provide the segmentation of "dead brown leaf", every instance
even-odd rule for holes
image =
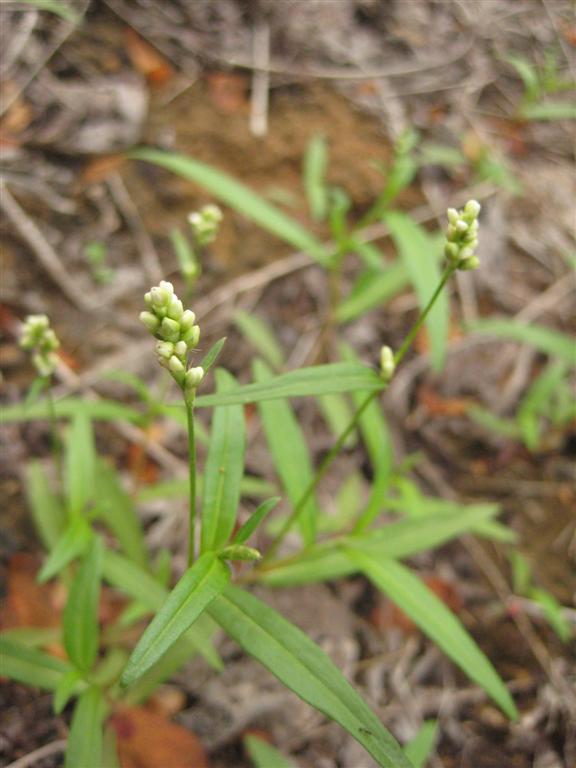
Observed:
[[[132,64],[137,71],[144,76],[152,87],[161,87],[167,84],[174,74],[174,69],[159,51],[150,44],[145,41],[131,28],[124,29],[124,37],[126,44],[126,48]]]
[[[183,727],[172,722],[163,715],[143,706],[132,708],[121,708],[113,715],[110,722],[116,733],[118,754],[122,768],[209,768],[203,747],[195,735]]]

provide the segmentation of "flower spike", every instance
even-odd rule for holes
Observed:
[[[20,345],[23,349],[32,351],[32,361],[39,375],[45,377],[50,376],[56,368],[58,359],[55,352],[61,344],[50,326],[49,318],[45,315],[28,315],[24,322],[21,332]]]

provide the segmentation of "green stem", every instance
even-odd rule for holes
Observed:
[[[341,434],[332,448],[322,461],[313,478],[307,487],[291,513],[272,542],[268,551],[261,562],[261,566],[269,561],[275,553],[290,529],[297,520],[303,509],[330,466],[342,449],[348,437],[358,424],[360,419],[367,408],[382,390],[375,390],[366,396],[366,397],[358,407],[348,425]],[[456,271],[456,267],[450,266],[445,269],[438,286],[421,314],[410,330],[394,358],[396,366],[402,361],[408,351],[441,292],[452,275]]]
[[[193,565],[195,558],[195,551],[196,545],[195,538],[196,516],[196,456],[195,441],[194,418],[194,402],[193,398],[185,397],[188,433],[189,465],[189,542],[188,559],[189,565]]]
[[[48,376],[44,378],[44,385],[46,390],[50,421],[51,440],[56,470],[60,484],[62,493],[64,492],[64,481],[62,460],[61,447],[58,432],[58,427],[56,411],[51,386],[51,377]]]
[[[442,276],[439,284],[422,313],[412,327],[401,346],[394,356],[395,365],[398,366],[409,350],[423,324],[445,286],[456,270],[455,266],[450,265],[446,267]]]

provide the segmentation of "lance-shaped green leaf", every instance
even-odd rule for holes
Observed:
[[[249,188],[229,175],[213,167],[183,155],[147,148],[132,151],[129,156],[135,159],[153,163],[200,185],[221,201],[233,208],[276,236],[298,249],[306,252],[319,261],[325,260],[326,254],[321,244],[306,230],[296,222]]]
[[[294,764],[286,759],[280,752],[271,745],[259,737],[251,734],[244,737],[244,744],[252,762],[255,768],[294,768]]]
[[[208,352],[204,357],[201,362],[201,366],[204,370],[206,374],[214,364],[218,358],[227,339],[223,337],[213,344],[213,345]]]
[[[379,307],[383,307],[389,300],[405,289],[409,282],[408,272],[403,262],[397,262],[381,270],[370,269],[362,273],[352,288],[350,292],[337,308],[336,315],[338,322],[345,324]]]
[[[102,690],[96,687],[90,687],[79,698],[73,713],[64,764],[65,768],[102,768],[103,736],[103,721],[105,716],[106,708]]]
[[[72,668],[68,663],[47,654],[35,648],[28,647],[4,638],[0,638],[0,669],[1,675],[25,684],[49,690],[56,690],[61,680]]]
[[[214,411],[209,449],[204,472],[202,514],[201,551],[218,549],[226,543],[234,527],[240,498],[240,485],[244,470],[245,436],[245,423],[242,405],[218,406]],[[225,392],[235,387],[235,379],[221,368],[216,371],[217,392]]]
[[[477,321],[468,325],[468,329],[473,332],[527,344],[544,353],[558,358],[573,366],[576,365],[576,346],[573,339],[566,334],[554,330],[545,326],[536,324],[525,324],[514,320],[503,318],[490,318]]]
[[[52,550],[60,538],[65,526],[65,513],[59,501],[53,492],[45,472],[39,462],[35,461],[29,463],[26,468],[26,493],[30,504],[36,527],[47,549]]]
[[[125,421],[138,424],[144,422],[145,416],[140,412],[130,407],[112,401],[102,400],[89,401],[82,399],[70,397],[54,402],[54,410],[56,418],[70,419],[81,413],[94,420]],[[22,421],[51,420],[51,409],[48,401],[42,400],[31,405],[19,404],[2,408],[0,412],[0,423],[6,423]]]
[[[298,628],[256,597],[236,587],[230,586],[209,607],[210,614],[231,637],[248,653],[257,659],[274,675],[297,695],[343,727],[385,768],[411,768],[411,764],[404,756],[399,746],[365,702],[323,651]]]
[[[74,668],[67,672],[61,679],[54,693],[53,702],[53,710],[57,715],[62,713],[66,705],[77,689],[81,686],[82,674],[78,669]]]
[[[116,537],[123,551],[135,562],[144,567],[148,564],[148,557],[141,524],[137,516],[132,501],[124,489],[116,472],[111,466],[102,460],[98,460],[96,466],[96,474],[98,494],[97,503],[97,517],[103,520]]]
[[[83,511],[87,503],[94,498],[95,486],[95,449],[92,422],[85,413],[81,412],[74,417],[67,437],[66,454],[66,477],[69,511],[72,516],[77,516]]]
[[[439,258],[442,249],[443,239],[429,235],[426,230],[405,214],[394,211],[386,214],[384,220],[398,249],[400,257],[406,267],[408,274],[417,294],[421,310],[426,306],[440,280]],[[448,336],[449,306],[447,293],[443,290],[427,318],[426,325],[430,339],[432,365],[437,370],[441,369],[445,356]]]
[[[259,572],[259,581],[271,586],[289,586],[340,578],[355,573],[358,569],[355,563],[344,550],[348,545],[376,559],[387,558],[401,559],[438,546],[461,534],[471,531],[498,513],[498,507],[493,505],[472,505],[466,508],[458,508],[455,512],[428,516],[424,518],[400,520],[362,534],[346,537],[332,546],[325,544],[299,557],[287,559],[285,564],[271,565],[269,569]]]
[[[133,652],[122,676],[122,685],[128,685],[136,680],[148,670],[190,627],[209,605],[222,591],[230,580],[230,572],[226,565],[211,551],[201,556],[193,566],[189,568],[171,592],[160,610],[145,631]]]
[[[103,553],[103,542],[99,536],[95,536],[91,546],[84,559],[72,584],[63,616],[63,634],[64,644],[69,658],[77,668],[83,671],[90,670],[97,656],[99,636],[98,629],[98,610],[100,594],[102,561]]]
[[[234,316],[234,323],[247,340],[251,343],[258,353],[275,369],[281,369],[284,364],[284,354],[273,332],[267,323],[259,317],[253,314],[239,309]]]
[[[88,522],[82,517],[78,517],[71,522],[58,541],[50,553],[38,575],[38,581],[42,583],[52,578],[57,574],[67,565],[86,550],[92,538],[93,534],[92,530]]]
[[[199,408],[221,405],[242,404],[294,397],[358,391],[371,391],[384,389],[384,383],[375,371],[363,365],[348,363],[334,363],[325,365],[306,367],[250,384],[242,386],[225,393],[199,396],[195,401],[195,406]]]
[[[433,720],[426,720],[423,724],[413,739],[405,746],[404,751],[414,765],[414,768],[424,768],[425,764],[432,753],[436,739],[438,728],[437,722]]]
[[[313,476],[312,464],[305,438],[289,403],[280,400],[269,402],[258,402],[258,408],[275,467],[293,507],[297,505],[311,483]],[[311,494],[307,502],[301,510],[298,520],[304,541],[308,546],[314,542],[319,509],[315,495]],[[257,381],[265,383],[271,376],[270,370],[262,361],[256,360],[254,364],[254,374]]]
[[[407,568],[395,560],[385,560],[371,556],[357,549],[349,548],[348,554],[353,564],[382,591],[438,645],[468,676],[485,690],[509,717],[515,719],[517,712],[513,701],[505,685],[488,659],[475,643],[459,620],[427,586]]]
[[[105,580],[139,602],[151,612],[156,613],[168,598],[169,592],[152,574],[122,555],[107,548],[104,555],[103,572]],[[222,661],[210,641],[209,633],[203,625],[203,615],[195,624],[188,629],[185,636],[190,646],[190,657],[195,650],[203,656],[213,669],[222,669]]]
[[[328,192],[325,177],[328,155],[326,139],[319,135],[312,138],[308,145],[304,158],[303,167],[303,181],[310,211],[314,220],[319,221],[325,219],[328,208]]]
[[[281,497],[275,497],[262,502],[237,532],[232,540],[232,544],[237,545],[242,544],[247,541],[274,507],[279,503]]]

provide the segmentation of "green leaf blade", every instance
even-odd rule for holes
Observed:
[[[326,258],[323,246],[308,231],[248,187],[227,174],[211,166],[184,155],[147,148],[140,148],[129,153],[130,158],[155,164],[203,187],[220,200],[292,246],[308,253],[316,260],[320,262]]]
[[[91,546],[72,584],[63,615],[63,632],[64,646],[71,661],[79,669],[85,672],[89,671],[97,658],[99,636],[98,627],[98,612],[100,593],[103,552],[103,542],[99,536],[95,536]]]
[[[241,404],[215,407],[213,419],[210,443],[204,474],[203,491],[201,547],[203,552],[221,548],[227,541],[234,527],[240,498],[241,482],[244,471],[244,458],[246,441],[244,412]],[[224,370],[218,369],[216,374],[217,392],[225,392],[236,387],[235,379]]]
[[[516,719],[517,713],[514,703],[506,687],[490,662],[472,639],[458,619],[433,592],[429,589],[408,569],[395,560],[384,560],[367,555],[356,548],[348,548],[348,554],[351,560],[369,579],[394,602],[474,681],[483,688],[511,719]]]
[[[64,767],[69,768],[102,768],[103,738],[103,722],[106,708],[103,693],[98,687],[90,687],[79,698],[73,714],[67,746]]]
[[[244,404],[280,399],[357,391],[368,391],[381,390],[384,386],[382,381],[375,371],[363,365],[347,363],[333,363],[328,365],[311,366],[279,375],[264,381],[241,386],[226,393],[200,396],[196,398],[195,407],[213,407],[219,405]]]
[[[35,648],[31,648],[8,639],[0,638],[0,667],[2,676],[8,677],[24,684],[52,691],[56,691],[62,679],[72,668],[68,663],[47,654]]]
[[[238,588],[230,586],[210,605],[209,612],[230,636],[247,652],[259,661],[282,682],[304,700],[346,729],[377,761],[382,768],[411,768],[411,764],[396,742],[369,707],[321,649],[300,630],[254,596]]]
[[[82,410],[73,419],[67,439],[66,452],[66,476],[69,510],[72,516],[80,515],[84,510],[88,502],[94,498],[95,492],[95,450],[94,437],[91,420]]]
[[[198,560],[184,575],[176,585],[140,639],[130,658],[122,676],[122,683],[125,687],[138,679],[186,632],[215,598],[223,591],[230,579],[230,571],[218,558],[215,553],[209,552],[201,556]]]
[[[289,403],[282,400],[276,400],[272,402],[258,402],[258,408],[269,448],[278,474],[292,506],[296,507],[313,479],[313,468],[306,441]],[[311,494],[310,498],[301,510],[298,520],[304,542],[308,545],[314,543],[319,510],[315,496]],[[262,361],[256,360],[254,364],[255,381],[265,383],[271,376],[270,370]]]

